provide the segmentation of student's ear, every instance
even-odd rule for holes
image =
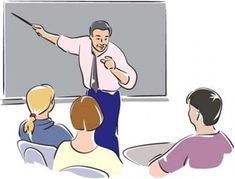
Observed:
[[[52,111],[55,105],[55,100],[52,100],[50,103],[50,108],[49,106],[50,110],[48,111]]]
[[[197,119],[195,120],[199,121],[201,116],[201,114],[199,110],[197,112]]]
[[[199,110],[198,114],[197,121],[202,121],[203,123],[203,117],[201,113],[200,112]]]

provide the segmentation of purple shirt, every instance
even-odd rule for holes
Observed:
[[[114,92],[118,90],[121,86],[125,88],[130,89],[135,85],[136,81],[136,73],[132,67],[128,64],[125,57],[123,53],[117,46],[110,42],[109,43],[107,50],[102,54],[96,58],[97,60],[97,70],[99,89],[101,90]],[[79,55],[80,60],[79,61],[83,77],[84,84],[86,88],[90,89],[90,85],[91,71],[93,57],[92,50],[92,46],[90,38],[87,36],[76,38],[69,38],[64,36],[60,36],[57,45],[65,51],[70,53],[72,54]],[[105,68],[104,64],[100,62],[100,60],[105,58],[105,56],[110,56],[115,61],[116,65],[117,68],[125,72],[129,75],[130,79],[128,83],[125,85],[120,83],[117,79],[110,71]]]
[[[219,166],[223,159],[224,154],[232,152],[233,146],[229,139],[221,132],[211,135],[192,135],[185,138],[178,142],[163,158],[159,160],[159,164],[163,171],[168,173],[173,172],[182,167],[188,162],[190,167],[203,169],[206,168],[210,168]]]

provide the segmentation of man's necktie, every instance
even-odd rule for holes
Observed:
[[[97,60],[95,55],[93,53],[93,59],[91,72],[90,85],[92,89],[96,92],[98,90],[99,86],[98,82],[97,67]]]

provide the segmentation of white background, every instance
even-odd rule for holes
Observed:
[[[223,100],[223,111],[219,122],[216,127],[228,135],[233,143],[235,143],[234,120],[234,112],[235,89],[234,80],[235,72],[234,68],[235,52],[235,1],[231,0],[166,0],[167,14],[167,76],[168,102],[123,102],[121,108],[119,123],[119,135],[120,149],[123,150],[130,146],[155,142],[175,142],[185,136],[194,132],[187,115],[188,107],[185,102],[187,94],[196,88],[201,87],[208,87],[213,89],[219,93]],[[73,174],[61,173],[56,173],[38,165],[34,165],[24,164],[16,146],[16,142],[18,139],[18,127],[21,121],[27,118],[29,114],[26,105],[9,105],[7,106],[0,106],[1,123],[0,138],[1,143],[0,148],[0,158],[1,160],[0,177],[15,178],[64,178],[68,176],[70,178],[79,178]],[[235,154],[231,154],[226,156],[222,165],[214,169],[200,170],[192,169],[188,166],[174,173],[167,176],[166,178],[223,178],[234,178]],[[123,173],[117,178],[151,178],[146,167],[136,165],[128,161],[122,156],[124,164]],[[51,116],[54,121],[66,124],[73,132],[69,117],[70,104],[56,104]],[[146,63],[145,68],[148,68],[148,56],[146,56]],[[2,52],[2,44],[0,44],[1,54]],[[146,36],[152,34],[141,34]],[[0,19],[2,27],[2,17]],[[2,62],[0,68],[2,71]]]

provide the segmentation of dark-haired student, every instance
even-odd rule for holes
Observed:
[[[187,164],[192,168],[196,168],[201,169],[211,168],[219,166],[223,160],[224,154],[232,152],[233,145],[227,136],[223,132],[216,130],[214,126],[218,121],[221,113],[222,107],[222,100],[220,96],[214,91],[210,89],[206,88],[199,88],[189,94],[186,101],[189,105],[189,110],[188,115],[190,119],[191,124],[195,127],[196,134],[184,138],[177,143],[166,155],[150,164],[149,169],[151,175],[157,177],[164,176],[177,170],[181,168]]]

